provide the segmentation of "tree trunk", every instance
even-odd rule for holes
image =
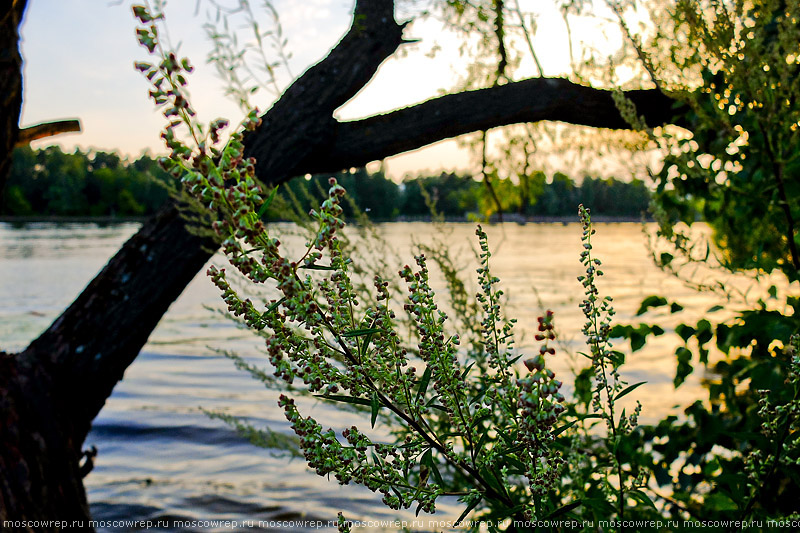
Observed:
[[[81,449],[92,422],[166,310],[217,249],[217,243],[190,230],[174,205],[168,205],[132,236],[74,302],[40,337],[19,355],[0,354],[0,520],[43,519],[88,520],[88,507],[80,473]],[[394,21],[392,0],[369,0],[356,2],[353,27],[325,59],[304,73],[263,117],[261,128],[245,137],[246,155],[258,158],[257,173],[266,184],[276,185],[300,174],[340,170],[482,128],[535,120],[563,120],[586,125],[625,128],[609,92],[578,86],[567,81],[539,79],[441,97],[413,107],[358,121],[338,123],[332,113],[357,93],[372,77],[381,63],[403,43],[401,26]],[[673,101],[654,90],[630,93],[640,107],[638,112],[663,123]],[[56,531],[57,527],[37,527],[36,531]]]
[[[3,191],[12,160],[11,155],[18,139],[18,127],[21,110],[22,98],[22,60],[19,50],[19,27],[28,0],[1,0],[0,21],[0,206],[3,201]]]

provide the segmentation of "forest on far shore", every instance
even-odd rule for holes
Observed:
[[[0,210],[0,217],[138,217],[153,214],[169,196],[169,184],[172,180],[155,159],[145,154],[134,161],[127,160],[114,153],[92,151],[65,153],[57,145],[38,150],[22,147],[15,149],[11,171]],[[385,177],[382,172],[369,173],[363,168],[350,172],[342,172],[334,176],[346,188],[353,203],[375,220],[382,221],[424,217],[430,214],[430,204],[447,219],[481,218],[496,214],[499,208],[484,184],[471,176],[445,172],[435,176],[407,177],[399,184]],[[550,176],[538,171],[517,180],[494,178],[491,183],[503,213],[514,213],[522,217],[571,217],[580,202],[591,209],[595,215],[639,219],[648,207],[651,191],[643,181],[636,179],[626,182],[613,178],[607,179],[585,176],[579,181],[559,172]],[[317,197],[327,188],[328,174],[292,181],[283,186],[305,211],[318,203]],[[353,215],[351,206],[345,206],[345,216]],[[280,216],[276,213],[267,213],[274,219]]]

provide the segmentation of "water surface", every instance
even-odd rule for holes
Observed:
[[[379,497],[359,487],[341,488],[336,482],[319,478],[299,460],[289,460],[241,441],[227,426],[204,415],[198,407],[223,410],[280,431],[290,431],[276,402],[277,395],[234,368],[230,361],[208,347],[229,349],[261,363],[257,340],[205,306],[219,307],[219,295],[202,272],[171,308],[94,423],[86,444],[99,448],[95,470],[85,479],[93,512],[97,520],[237,520],[243,531],[257,530],[242,521],[264,522],[262,530],[305,531],[302,520],[332,520],[341,509],[351,519],[379,521],[415,520],[413,510],[397,514],[382,505]],[[65,308],[139,225],[125,224],[103,227],[92,224],[28,224],[22,228],[0,223],[0,348],[9,351],[22,349]],[[521,333],[526,333],[520,347],[533,350],[533,329],[545,306],[554,310],[564,347],[576,353],[584,345],[579,332],[584,320],[578,307],[583,295],[575,277],[581,273],[579,224],[506,224],[487,227],[494,254],[491,265],[509,299]],[[604,261],[603,293],[613,295],[620,322],[631,320],[643,296],[663,293],[687,306],[698,317],[715,301],[709,296],[696,293],[654,267],[644,245],[640,223],[598,224],[594,250]],[[630,382],[645,380],[649,383],[628,398],[644,403],[643,420],[654,420],[701,395],[699,372],[677,393],[672,389],[674,339],[663,339],[630,356],[623,376]],[[401,262],[413,262],[412,242],[430,242],[436,236],[432,226],[424,223],[395,223],[378,226]],[[474,225],[448,224],[443,239],[458,251],[467,276],[474,275]],[[355,415],[305,401],[301,407],[323,423],[341,429],[359,421]],[[444,499],[434,520],[452,520],[461,513],[458,502]],[[553,362],[565,382],[570,382],[567,369],[582,358],[570,359],[563,350]],[[304,240],[291,236],[291,226],[280,226],[287,248],[298,250]],[[172,529],[210,531],[214,527]],[[211,260],[224,265],[224,257]]]

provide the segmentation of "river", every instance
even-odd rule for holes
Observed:
[[[219,307],[219,295],[205,275],[200,274],[172,306],[95,421],[86,443],[99,450],[94,471],[85,480],[94,517],[98,520],[199,520],[198,528],[178,527],[174,531],[230,531],[230,527],[209,527],[212,520],[235,520],[242,531],[268,530],[308,531],[315,519],[327,524],[341,509],[349,519],[369,521],[370,529],[397,530],[390,520],[416,521],[413,510],[399,513],[389,510],[368,490],[317,477],[301,460],[290,460],[244,442],[225,425],[206,416],[199,408],[225,411],[280,431],[290,431],[276,403],[277,395],[235,368],[231,362],[211,348],[229,349],[260,362],[257,339],[206,307]],[[0,348],[10,352],[23,348],[61,312],[139,225],[131,223],[115,225],[35,223],[19,227],[0,223]],[[565,350],[581,350],[581,288],[575,278],[581,273],[579,224],[510,224],[487,226],[494,255],[491,263],[526,338],[518,346],[526,350],[535,345],[531,331],[544,306],[554,310]],[[697,293],[654,267],[645,246],[641,223],[598,224],[594,252],[604,261],[601,291],[614,297],[618,322],[630,321],[643,297],[661,293],[682,304],[698,317],[715,302],[710,296]],[[630,382],[649,381],[628,398],[644,403],[643,421],[653,421],[701,396],[701,372],[695,372],[677,394],[673,389],[675,339],[665,337],[629,357],[622,376]],[[389,223],[377,228],[404,263],[413,261],[412,242],[430,242],[436,231],[426,223]],[[460,253],[467,275],[474,273],[471,246],[475,245],[474,224],[446,224],[444,240]],[[343,428],[359,421],[353,414],[306,402],[303,408],[326,425]],[[452,520],[461,513],[458,501],[443,499],[436,514],[426,519]],[[566,383],[571,382],[567,370],[573,360],[562,349],[554,364]],[[293,235],[291,225],[276,225],[288,247],[297,249],[303,240]],[[99,530],[124,531],[123,523],[110,523]],[[416,529],[436,528],[437,523],[427,524]],[[224,257],[211,260],[223,265]]]

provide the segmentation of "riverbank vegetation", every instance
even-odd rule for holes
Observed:
[[[149,154],[130,161],[113,152],[64,152],[56,145],[39,150],[24,147],[16,148],[0,217],[134,217],[151,215],[167,200],[172,182],[168,175]],[[448,220],[482,219],[496,214],[496,205],[490,200],[482,183],[467,175],[452,173],[407,177],[400,183],[390,180],[381,172],[370,173],[363,168],[332,174],[348,190],[351,201],[343,206],[346,219],[354,215],[354,205],[378,222],[430,216],[430,202]],[[596,215],[639,220],[647,210],[651,192],[643,181],[635,179],[627,182],[612,178],[605,179],[587,176],[578,181],[560,172],[548,177],[542,172],[535,172],[525,180],[526,191],[521,190],[519,180],[497,179],[494,188],[501,191],[503,213],[515,213],[518,217],[573,217],[574,206],[580,203],[591,207]],[[281,192],[286,198],[295,197],[304,213],[315,207],[324,196],[331,173],[287,182]],[[283,217],[278,210],[267,213],[267,218],[276,219]]]

